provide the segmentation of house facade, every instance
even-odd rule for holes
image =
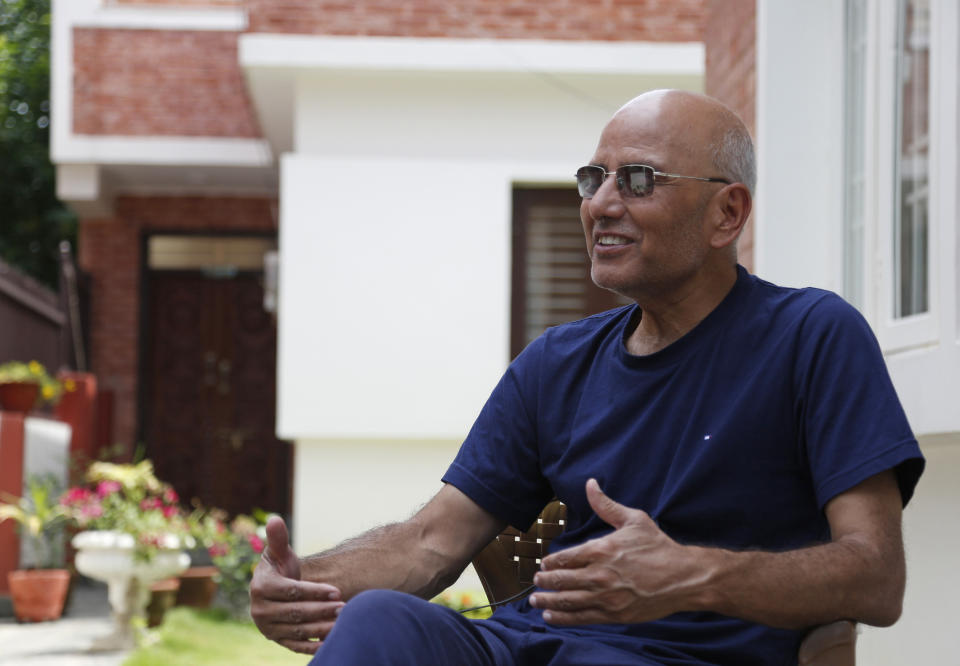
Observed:
[[[62,197],[81,215],[79,263],[92,277],[91,367],[113,396],[115,440],[130,448],[140,442],[182,494],[240,511],[256,505],[290,516],[296,549],[314,551],[375,524],[406,517],[438,489],[440,477],[512,355],[546,325],[612,306],[609,296],[588,285],[572,173],[593,151],[600,127],[619,105],[645,89],[669,87],[706,91],[740,112],[757,139],[760,175],[755,215],[740,243],[741,262],[776,283],[830,287],[857,305],[877,332],[909,418],[931,463],[905,519],[911,578],[904,618],[892,629],[866,631],[860,641],[864,664],[932,663],[958,649],[937,591],[959,583],[951,563],[960,547],[952,476],[960,470],[960,442],[957,249],[957,9],[949,0],[775,2],[771,0],[612,0],[600,6],[566,0],[483,2],[313,2],[305,0],[54,0],[52,152]]]
[[[903,617],[892,629],[865,628],[859,642],[861,662],[871,664],[947,663],[960,649],[946,597],[960,590],[960,575],[953,563],[960,546],[960,493],[954,480],[960,472],[960,276],[957,265],[960,230],[958,211],[958,117],[960,13],[952,0],[820,0],[798,3],[759,0],[756,21],[758,187],[754,256],[757,273],[772,281],[791,286],[812,285],[835,290],[860,309],[878,336],[890,373],[927,461],[926,471],[903,518],[909,575]]]
[[[183,495],[237,511],[257,506],[291,516],[295,542],[306,550],[330,544],[364,527],[406,514],[439,488],[439,477],[513,352],[548,324],[610,307],[610,296],[590,285],[581,245],[573,172],[592,153],[600,126],[623,102],[646,88],[704,89],[703,2],[614,2],[601,9],[567,1],[498,3],[146,2],[139,0],[70,0],[54,4],[52,156],[58,167],[58,192],[81,216],[78,262],[91,276],[91,364],[114,407],[114,439],[129,450],[140,444]],[[348,513],[340,510],[343,496],[359,481],[379,492]]]

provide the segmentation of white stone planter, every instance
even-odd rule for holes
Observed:
[[[114,632],[95,641],[91,647],[93,651],[129,649],[135,645],[136,637],[132,622],[135,617],[144,617],[144,612],[149,599],[149,587],[152,582],[176,576],[185,570],[190,564],[189,555],[181,549],[182,543],[175,537],[169,536],[163,548],[148,562],[139,561],[134,558],[134,538],[129,534],[113,531],[87,531],[76,534],[71,543],[78,551],[74,562],[79,573],[108,583],[108,593],[114,620]]]

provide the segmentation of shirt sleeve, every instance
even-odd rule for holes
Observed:
[[[809,311],[801,327],[796,373],[798,385],[796,406],[802,435],[819,505],[821,510],[830,499],[874,475],[889,469],[895,469],[904,506],[909,501],[924,467],[924,460],[892,383],[878,343],[870,327],[858,311],[834,294],[825,294]]]
[[[484,509],[518,529],[526,531],[552,496],[550,486],[541,471],[536,424],[536,416],[539,370],[543,344],[540,338],[529,345],[512,363],[491,394],[442,480],[458,488]]]

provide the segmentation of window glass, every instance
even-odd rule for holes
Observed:
[[[899,6],[897,76],[897,114],[895,151],[894,212],[895,216],[893,245],[894,289],[893,299],[894,315],[899,318],[928,311],[928,214],[929,184],[929,79],[930,14],[929,0],[901,0]]]

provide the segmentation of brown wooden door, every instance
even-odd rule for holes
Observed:
[[[221,280],[198,272],[153,272],[149,275],[144,429],[148,455],[152,458],[161,479],[171,482],[184,500],[196,497],[206,506],[217,506],[232,513],[247,512],[256,507],[284,514],[289,514],[290,445],[275,438],[276,329],[270,315],[264,311],[261,275],[242,273]]]

